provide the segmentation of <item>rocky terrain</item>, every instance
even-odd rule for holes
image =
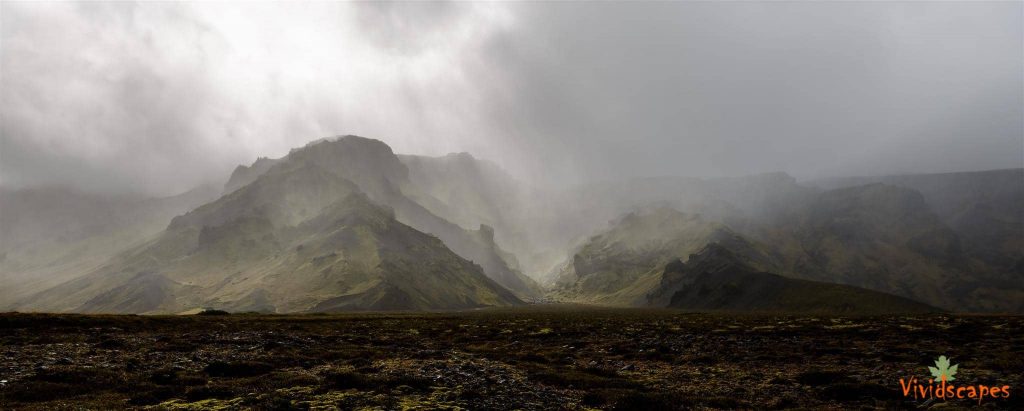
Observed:
[[[928,368],[942,354],[959,364],[958,384],[1007,385],[1018,391],[1024,382],[1024,320],[1020,317],[939,315],[922,316],[844,317],[703,314],[661,310],[619,310],[537,306],[519,309],[450,313],[343,314],[286,316],[247,315],[116,316],[0,314],[0,408],[7,409],[421,409],[634,409],[639,410],[779,408],[945,409],[977,405],[971,401],[914,400],[902,397],[899,378],[928,378]],[[984,408],[1020,409],[1024,404],[1016,390],[1009,398],[984,400]]]

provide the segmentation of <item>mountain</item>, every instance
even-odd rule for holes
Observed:
[[[1024,311],[1024,283],[966,250],[962,237],[934,212],[921,193],[909,188],[876,183],[867,185],[836,189],[824,192],[777,226],[751,230],[750,237],[763,243],[772,245],[786,257],[785,271],[801,278],[847,284],[900,295],[952,310],[989,311]]]
[[[481,266],[488,276],[521,297],[532,297],[540,294],[540,288],[534,281],[517,270],[515,258],[495,243],[495,229],[486,221],[471,221],[464,227],[449,220],[453,215],[439,212],[451,210],[428,206],[440,202],[429,194],[430,187],[423,179],[429,174],[421,169],[410,170],[402,158],[409,160],[408,156],[400,158],[382,141],[355,136],[345,136],[337,138],[317,140],[290,152],[286,157],[279,159],[260,158],[250,166],[238,166],[225,186],[226,193],[248,184],[280,163],[300,161],[318,165],[335,174],[351,181],[373,201],[393,209],[398,220],[420,231],[437,236],[455,253]]]
[[[1019,280],[1024,280],[1024,169],[989,170],[991,171],[838,178],[814,181],[809,184],[827,188],[838,188],[878,183],[907,188],[920,192],[924,199],[940,218],[962,238],[964,252],[980,259]]]
[[[150,198],[141,195],[87,193],[65,187],[54,187],[15,189],[0,189],[0,283],[0,309],[8,306],[20,297],[51,287],[94,270],[118,253],[147,241],[164,229],[172,217],[217,197],[216,187],[203,186],[175,196],[162,198]]]
[[[894,175],[870,177],[844,177],[808,181],[809,185],[829,190],[878,183],[912,189],[921,193],[939,217],[950,218],[980,203],[989,203],[1017,221],[1021,220],[1024,207],[1019,200],[1024,200],[1024,168],[983,171],[924,174]]]
[[[529,255],[529,242],[522,216],[518,214],[524,201],[522,186],[496,164],[474,158],[466,152],[437,157],[401,155],[400,159],[409,169],[409,181],[401,190],[408,196],[396,205],[400,220],[405,218],[418,228],[438,235],[457,253],[482,265],[492,278],[523,297],[536,297],[542,293],[541,287],[531,278],[521,272],[517,255]],[[467,238],[463,233],[468,231],[471,235]]]
[[[624,306],[651,306],[683,308],[696,310],[771,311],[781,312],[866,314],[928,312],[936,309],[909,299],[852,286],[790,278],[768,272],[785,266],[785,257],[772,247],[749,240],[722,223],[709,221],[696,214],[683,213],[669,208],[661,207],[628,214],[617,221],[605,232],[593,237],[577,251],[562,271],[552,296],[560,300]],[[686,263],[679,259],[689,255]]]
[[[439,239],[397,221],[395,211],[379,203],[393,194],[390,180],[400,178],[405,170],[399,162],[386,163],[390,149],[378,142],[352,137],[335,141],[326,141],[295,150],[251,182],[214,201],[173,219],[165,231],[146,245],[124,252],[94,272],[25,299],[19,309],[94,312],[177,312],[203,307],[242,311],[299,312],[303,311],[455,309],[519,304],[521,300],[486,276],[480,267],[456,255]],[[343,176],[356,175],[355,182]]]
[[[650,297],[652,304],[690,310],[711,311],[756,311],[777,313],[851,315],[917,314],[941,311],[935,308],[904,298],[851,286],[788,278],[756,269],[740,255],[733,252],[726,246],[718,243],[710,243],[699,252],[690,256],[685,263],[679,260],[667,264],[657,289]]]
[[[759,271],[775,273],[789,278],[848,285],[899,296],[949,310],[1023,312],[1024,308],[1024,282],[964,250],[961,237],[935,214],[920,193],[911,189],[881,184],[870,184],[800,195],[786,207],[769,216],[755,216],[723,207],[709,218],[664,207],[651,211],[630,213],[579,246],[559,269],[551,296],[562,300],[618,305],[645,305],[651,303],[643,298],[658,288],[667,264],[696,252],[711,243],[724,244]]]
[[[207,188],[166,199],[81,193],[66,189],[0,190],[0,309],[169,312],[209,306],[233,310],[279,311],[460,308],[514,304],[543,295],[566,301],[631,306],[670,303],[666,268],[714,243],[726,248],[759,276],[741,278],[767,286],[808,287],[805,282],[838,284],[895,295],[953,311],[1024,312],[1024,170],[832,179],[801,184],[783,172],[724,178],[657,177],[585,184],[565,189],[537,188],[516,180],[494,163],[461,153],[436,157],[397,155],[384,142],[355,136],[316,140],[278,159],[264,158],[237,167],[221,190]]]
[[[677,177],[642,178],[620,181],[587,184],[563,190],[535,188],[517,181],[495,164],[474,157],[466,152],[438,157],[398,156],[410,169],[411,190],[402,190],[411,198],[435,214],[464,227],[475,227],[481,223],[494,228],[496,243],[515,256],[505,258],[510,264],[546,286],[553,286],[564,263],[564,250],[578,248],[589,238],[599,233],[610,221],[639,208],[669,207],[691,213],[700,213],[706,220],[726,223],[739,227],[747,220],[781,219],[796,205],[814,196],[817,190],[797,184],[795,179],[783,173],[772,173],[742,177],[702,179]]]
[[[228,194],[256,180],[261,175],[267,172],[271,167],[279,162],[279,159],[272,159],[265,157],[260,157],[254,163],[249,166],[241,165],[237,166],[230,176],[223,189],[223,194]]]
[[[716,178],[702,179],[698,178],[672,177],[639,178],[620,181],[587,184],[562,191],[532,193],[529,198],[533,199],[522,214],[528,217],[521,225],[529,228],[531,241],[539,251],[578,249],[590,238],[606,229],[609,223],[628,213],[643,209],[665,207],[693,214],[700,214],[703,220],[727,224],[736,230],[751,222],[778,219],[786,215],[794,208],[816,194],[817,190],[799,185],[794,178],[783,173],[769,173],[742,177]],[[539,254],[526,270],[538,273],[536,277],[544,284],[553,284],[564,261],[564,252],[560,254]]]
[[[714,242],[723,242],[744,250],[769,264],[773,257],[762,252],[758,246],[747,241],[723,224],[706,220],[699,215],[683,213],[670,208],[661,207],[628,214],[613,223],[610,229],[589,239],[562,268],[558,274],[552,297],[562,300],[577,302],[632,306],[647,305],[647,295],[656,289],[662,278],[662,272],[666,264],[679,258],[696,252],[708,244]]]

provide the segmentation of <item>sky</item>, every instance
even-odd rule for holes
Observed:
[[[1024,166],[1024,2],[923,2],[451,3],[0,3],[0,186],[67,185],[89,190],[171,195],[205,183],[223,183],[233,168],[262,156],[280,157],[293,148],[326,136],[352,134],[381,139],[399,153],[434,155],[463,151],[496,162],[516,176],[542,186],[647,176],[728,176],[783,171],[800,178],[980,170]]]

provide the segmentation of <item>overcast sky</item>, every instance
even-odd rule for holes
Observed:
[[[66,184],[91,189],[172,194],[205,182],[222,182],[237,164],[251,162],[258,156],[277,156],[324,135],[355,134],[382,139],[400,153],[439,154],[463,150],[493,160],[523,178],[555,183],[666,175],[713,176],[785,171],[799,177],[975,170],[1024,166],[1024,3],[941,2],[625,3],[304,3],[300,4],[80,3],[4,3],[0,3],[0,112],[0,185]]]

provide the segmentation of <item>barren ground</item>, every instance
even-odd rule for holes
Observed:
[[[958,383],[1011,386],[1010,398],[984,400],[982,408],[1024,409],[1024,317],[943,315],[922,317],[844,318],[681,313],[677,311],[619,310],[556,306],[454,313],[180,316],[116,316],[0,314],[0,409],[120,408],[189,409],[528,409],[857,408],[972,407],[977,401],[916,401],[902,397],[899,378],[928,378],[927,366],[942,354],[959,364]]]

